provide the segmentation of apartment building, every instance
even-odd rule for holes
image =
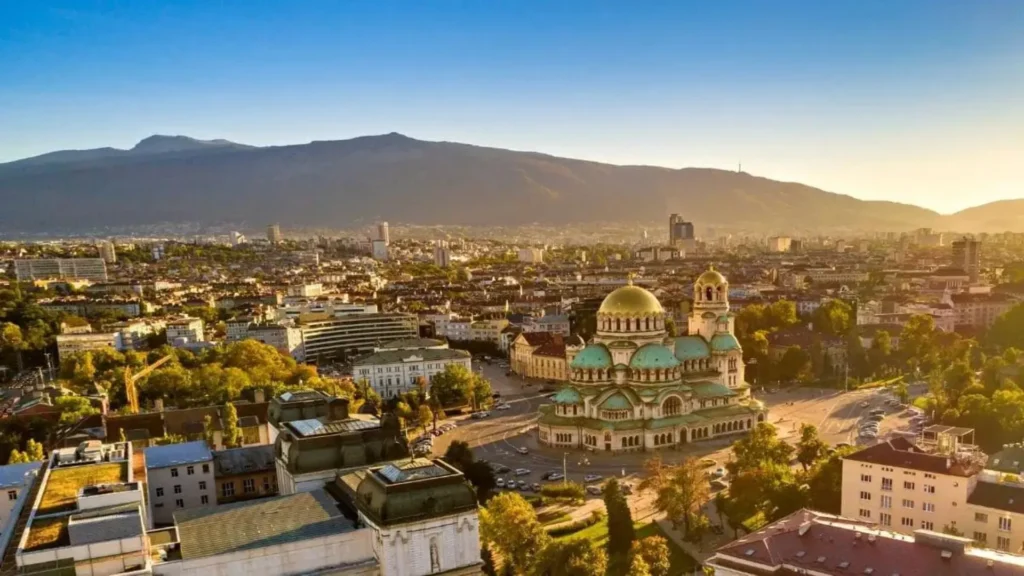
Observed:
[[[218,505],[278,495],[274,447],[270,445],[258,445],[212,452],[216,490],[216,501]]]
[[[445,343],[442,347],[433,347],[425,348],[413,347],[402,349],[380,350],[353,362],[353,376],[358,381],[367,381],[374,390],[384,398],[390,398],[403,393],[416,390],[418,381],[422,377],[427,383],[436,373],[444,372],[448,365],[460,365],[471,371],[471,354],[467,351],[449,349]]]
[[[470,325],[470,335],[469,339],[473,341],[482,341],[491,342],[496,344],[500,341],[501,333],[509,324],[508,320],[503,318],[496,319],[486,319],[473,321]]]
[[[198,343],[205,341],[204,327],[202,318],[185,317],[173,320],[168,322],[166,328],[167,342],[174,346],[185,346]]]
[[[213,456],[205,441],[200,440],[191,442],[150,447],[143,451],[147,476],[148,498],[151,508],[151,517],[153,525],[168,525],[173,523],[175,512],[185,509],[216,505],[215,478],[213,467]]]
[[[102,258],[57,258],[41,259],[15,259],[15,273],[18,281],[27,281],[51,279],[86,280],[97,282],[106,282],[108,278],[106,263]]]
[[[349,314],[374,314],[379,312],[377,304],[349,303],[346,298],[325,297],[325,298],[309,300],[305,299],[295,300],[290,299],[277,306],[273,313],[276,320],[298,320],[301,316],[322,314],[329,316],[341,316]]]
[[[358,355],[372,352],[381,343],[399,339],[416,337],[418,333],[418,322],[415,315],[395,313],[363,314],[359,313],[335,317],[323,315],[311,315],[311,317],[300,317],[299,327],[302,334],[302,346],[295,359],[300,361],[327,360],[353,357]]]
[[[25,504],[26,496],[32,486],[36,482],[41,462],[30,462],[32,463],[14,464],[0,466],[0,553],[1,555],[10,536],[9,531],[14,528],[15,520]]]
[[[853,270],[839,270],[832,268],[811,268],[806,271],[805,275],[815,284],[853,284],[865,282],[869,279],[869,274],[865,272]]]
[[[277,324],[253,324],[248,326],[243,339],[252,339],[271,346],[278,350],[295,358],[299,358],[302,353],[302,332],[299,328]]]
[[[860,575],[873,576],[1020,576],[1024,575],[1024,561],[1021,557],[975,547],[970,539],[917,528],[909,535],[895,533],[868,521],[803,509],[719,548],[704,564],[714,569],[715,576],[764,576],[768,575],[845,576]]]
[[[570,337],[571,324],[568,315],[545,315],[523,323],[521,328],[525,332],[548,332],[554,334],[559,334],[565,337]]]
[[[58,352],[58,361],[66,358],[70,355],[82,352],[104,349],[122,350],[124,347],[120,334],[115,332],[106,333],[62,334],[55,336]]]
[[[521,376],[530,377],[534,373],[535,365],[533,359],[534,351],[541,347],[541,346],[554,339],[554,335],[546,332],[523,332],[518,335],[512,343],[510,347],[510,363],[511,371]]]
[[[956,326],[967,326],[979,328],[989,328],[999,316],[1010,310],[1016,303],[1009,295],[994,293],[959,293],[951,296],[955,312],[955,320]]]

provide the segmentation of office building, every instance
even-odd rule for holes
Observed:
[[[279,244],[283,241],[283,237],[280,228],[279,224],[274,224],[268,225],[267,232],[267,239],[270,244],[275,245]]]
[[[288,286],[287,291],[287,295],[291,297],[308,298],[315,298],[324,294],[324,291],[322,283],[304,283],[302,284],[296,284]]]
[[[385,342],[399,339],[416,337],[418,333],[418,319],[414,315],[397,313],[361,314],[357,313],[333,317],[322,314],[299,318],[299,325],[302,335],[302,351],[295,359],[302,361],[316,361],[334,359],[349,359],[361,354],[373,352],[376,347]]]
[[[376,240],[383,241],[384,245],[390,245],[389,231],[389,227],[388,222],[380,222],[377,226],[377,235]]]
[[[191,442],[150,447],[143,451],[147,476],[148,500],[152,509],[151,519],[155,526],[172,524],[175,512],[185,509],[206,506],[216,505],[215,479],[213,471],[213,456],[205,441],[200,440]]]
[[[434,264],[439,267],[446,268],[450,266],[451,262],[451,252],[446,242],[439,240],[434,249]]]
[[[471,354],[464,350],[449,349],[446,342],[427,339],[408,339],[387,344],[373,353],[357,360],[353,364],[353,377],[358,381],[366,381],[383,398],[387,399],[403,393],[417,390],[418,383],[421,379],[428,384],[436,373],[444,372],[447,366],[454,364],[464,366],[468,371],[472,371]]]
[[[518,261],[524,263],[532,263],[534,264],[543,263],[544,257],[544,249],[529,247],[527,248],[522,248],[518,250]]]
[[[105,333],[61,334],[56,336],[56,343],[58,351],[58,361],[64,360],[73,354],[108,348],[119,350],[125,349],[119,333],[115,332]]]
[[[159,261],[163,259],[165,251],[163,244],[158,244],[151,247],[151,255],[154,261]]]
[[[94,282],[106,282],[108,278],[106,264],[102,258],[52,258],[46,259],[41,258],[37,259],[15,259],[15,272],[18,281],[27,281],[53,279],[78,280],[88,280]]]
[[[955,315],[955,325],[960,326],[980,328],[990,328],[998,317],[1010,310],[1016,303],[1009,295],[1001,293],[970,293],[966,292],[950,295],[950,301],[952,302]]]
[[[677,247],[685,247],[688,240],[691,245],[695,238],[694,233],[694,228],[692,223],[684,220],[679,214],[672,214],[669,219],[669,245]]]
[[[237,231],[233,231],[230,233],[232,246],[237,247],[243,245],[247,242],[245,235]]]
[[[805,575],[810,576],[912,576],[1020,576],[1024,575],[1024,558],[977,548],[971,539],[930,530],[915,530],[910,535],[896,534],[872,522],[803,509],[721,547],[704,564],[714,569],[715,576]]]
[[[981,241],[971,238],[966,237],[952,243],[953,263],[953,267],[960,268],[967,272],[970,281],[973,285],[979,282],[981,268],[980,264],[981,246]]]
[[[117,262],[116,253],[116,247],[112,241],[101,241],[97,243],[98,256],[107,264],[113,264]]]
[[[776,253],[789,252],[792,246],[792,240],[790,237],[780,236],[776,236],[767,238],[767,248],[768,252]]]

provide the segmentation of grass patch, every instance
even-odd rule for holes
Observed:
[[[571,521],[572,519],[571,515],[560,508],[550,508],[539,513],[538,514],[538,520],[545,526]]]
[[[78,492],[86,486],[104,484],[127,482],[127,463],[108,463],[86,465],[62,468],[57,468],[51,471],[40,504],[37,514],[42,515],[63,511],[74,510]]]
[[[637,540],[651,536],[660,536],[666,540],[670,555],[671,574],[680,574],[690,572],[697,568],[698,563],[681,548],[661,527],[657,522],[641,522],[633,523]],[[594,525],[577,532],[558,538],[586,538],[598,546],[606,546],[608,537],[608,530],[607,517],[604,517]]]
[[[68,533],[68,516],[37,520],[33,521],[29,533],[25,550],[32,551],[70,545]]]

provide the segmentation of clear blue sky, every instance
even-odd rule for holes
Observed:
[[[1024,196],[1024,0],[956,0],[546,1],[321,1],[200,0],[175,2],[0,0],[0,162],[65,148],[128,147],[153,132],[228,139],[259,145],[295,143],[396,131],[422,139],[460,141],[618,163],[734,168],[742,160],[744,171],[861,197],[900,200],[946,212],[1000,198]]]

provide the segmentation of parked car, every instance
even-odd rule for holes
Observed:
[[[519,481],[518,483],[518,487],[520,491],[526,491],[528,487],[528,484],[524,481]]]
[[[519,468],[515,470],[515,474],[516,476],[520,476],[529,475],[531,472],[531,470],[523,468]]]
[[[499,474],[503,474],[509,472],[510,470],[507,466],[499,464],[497,464],[494,468],[495,473]]]
[[[562,480],[565,476],[561,473],[557,472],[553,472],[549,474],[548,474],[545,479],[551,481],[555,481]]]
[[[727,474],[727,470],[723,467],[719,467],[714,470],[711,475],[714,478],[724,478]]]
[[[502,478],[497,478],[496,481],[496,487],[500,488],[504,488],[505,486],[505,480]]]
[[[518,447],[516,450],[519,454],[523,455],[527,455],[530,451],[525,447]]]
[[[625,483],[621,485],[621,490],[624,495],[632,495],[633,493],[633,489],[631,485]]]
[[[584,476],[584,483],[591,483],[600,481],[603,477],[601,475],[593,474],[588,474]]]
[[[599,496],[603,493],[601,487],[595,485],[591,485],[586,487],[586,492],[592,495]]]
[[[496,405],[494,409],[501,411],[508,410],[512,408],[510,404],[504,403]]]
[[[533,483],[531,487],[532,491],[535,492],[540,492],[542,486],[538,483]]]

